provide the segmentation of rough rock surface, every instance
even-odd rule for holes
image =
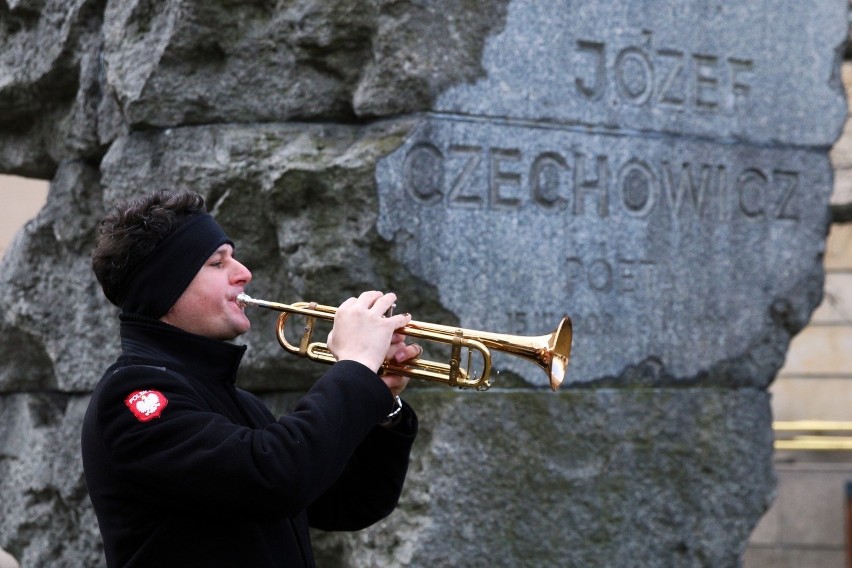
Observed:
[[[771,502],[773,491],[771,412],[766,388],[783,362],[787,345],[819,302],[831,175],[828,152],[847,113],[838,74],[848,15],[844,0],[779,5],[768,0],[737,4],[691,1],[471,2],[147,0],[0,0],[0,171],[52,180],[46,207],[21,231],[1,262],[0,298],[0,545],[27,566],[100,566],[104,560],[79,461],[79,426],[91,389],[117,352],[115,309],[102,299],[87,262],[98,219],[108,202],[149,189],[190,187],[202,192],[254,274],[251,295],[283,301],[306,299],[333,304],[365,288],[394,289],[417,319],[510,333],[544,333],[563,312],[575,318],[574,358],[563,390],[551,394],[540,371],[524,361],[501,359],[495,387],[485,393],[461,392],[421,383],[408,390],[423,425],[400,507],[390,518],[359,534],[315,534],[321,566],[737,566],[751,530]],[[282,413],[322,369],[284,355],[272,335],[273,314],[256,313],[240,381]]]

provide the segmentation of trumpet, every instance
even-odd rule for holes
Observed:
[[[450,345],[450,355],[447,363],[419,358],[401,363],[384,362],[380,373],[406,376],[440,383],[464,389],[471,388],[482,391],[489,389],[493,383],[491,357],[491,349],[522,358],[539,366],[548,376],[552,390],[556,391],[563,383],[569,362],[573,332],[571,319],[567,315],[559,323],[554,332],[540,336],[523,336],[492,333],[416,321],[412,321],[398,332],[410,337]],[[281,312],[275,329],[280,346],[292,354],[318,362],[332,364],[337,361],[324,342],[311,342],[317,319],[333,321],[337,308],[309,302],[287,304],[255,299],[242,292],[236,298],[238,305],[264,308]],[[298,346],[293,344],[285,336],[286,323],[291,315],[305,316],[304,331]],[[480,369],[470,370],[474,352],[481,354],[482,364]],[[467,349],[467,357],[462,356],[462,349]],[[463,358],[467,364],[462,368]]]

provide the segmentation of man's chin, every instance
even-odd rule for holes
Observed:
[[[221,334],[216,337],[217,339],[225,341],[230,341],[235,339],[244,334],[249,330],[250,326],[250,322],[247,321],[243,322],[235,323],[228,331],[222,330]]]
[[[238,325],[235,331],[236,333],[235,337],[242,335],[249,331],[251,326],[251,322],[246,318],[245,321]]]

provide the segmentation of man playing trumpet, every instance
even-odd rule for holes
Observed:
[[[249,330],[250,323],[236,298],[251,280],[251,272],[235,258],[233,243],[208,213],[199,194],[159,192],[117,205],[102,221],[91,263],[106,298],[120,308],[121,355],[107,370],[92,395],[82,430],[82,453],[87,486],[99,521],[108,567],[131,566],[314,566],[308,526],[329,530],[360,530],[389,515],[399,500],[417,427],[416,413],[398,397],[410,379],[377,374],[384,361],[408,361],[421,353],[418,345],[407,345],[398,331],[410,322],[409,314],[384,316],[397,297],[372,290],[344,302],[337,310],[327,346],[337,360],[287,415],[276,418],[257,397],[235,386],[235,378],[245,347],[228,342]]]

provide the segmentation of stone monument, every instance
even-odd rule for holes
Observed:
[[[0,171],[52,180],[47,206],[17,235],[0,272],[0,543],[25,565],[98,566],[104,562],[79,460],[79,426],[91,389],[117,352],[116,311],[103,300],[87,263],[97,220],[111,200],[158,188],[192,188],[202,193],[254,274],[250,295],[285,302],[308,300],[334,304],[364,289],[393,289],[417,320],[520,335],[546,334],[566,313],[574,323],[573,354],[564,386],[553,394],[542,371],[518,358],[497,355],[495,385],[486,392],[460,391],[423,382],[406,391],[422,426],[401,506],[388,519],[358,534],[314,534],[320,566],[738,566],[751,531],[771,502],[773,490],[771,410],[766,389],[783,363],[789,340],[807,321],[821,298],[823,250],[832,177],[827,150],[840,133],[847,110],[838,70],[848,27],[845,1],[710,3],[698,0],[626,2],[591,0],[399,3],[379,1],[224,2],[220,0],[0,1]],[[261,394],[282,413],[323,369],[282,353],[273,335],[273,314],[256,312],[240,384]]]

